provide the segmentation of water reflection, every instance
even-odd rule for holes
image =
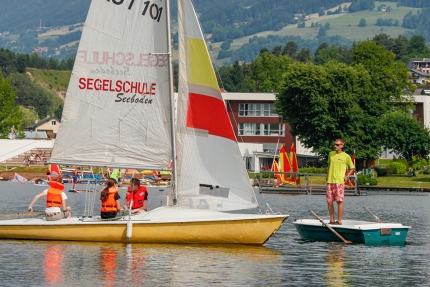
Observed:
[[[327,263],[327,267],[324,276],[326,280],[327,285],[332,286],[346,286],[347,284],[346,278],[349,274],[346,271],[344,267],[344,261],[345,253],[343,249],[346,246],[342,244],[341,245],[338,244],[334,245],[330,245],[325,258]]]
[[[101,281],[104,282],[106,287],[110,287],[115,285],[116,273],[117,264],[118,256],[117,251],[116,251],[111,247],[101,247],[100,250],[99,259],[99,263],[101,271]]]
[[[430,193],[369,192],[369,196],[348,197],[344,218],[350,219],[374,220],[361,206],[366,206],[385,221],[401,223],[412,226],[407,239],[412,244],[404,247],[372,247],[356,244],[344,246],[338,243],[308,242],[301,240],[292,222],[296,218],[312,218],[307,209],[311,209],[326,219],[328,214],[323,195],[268,195],[256,194],[260,204],[267,201],[273,210],[292,215],[263,247],[243,246],[132,244],[8,240],[0,240],[0,286],[72,286],[79,285],[88,286],[111,285],[132,287],[145,285],[158,286],[343,286],[430,286],[429,240],[430,236],[430,225],[421,223],[430,221]],[[47,187],[7,182],[0,182],[0,214],[25,213],[29,202],[23,199],[33,197]],[[70,193],[68,202],[80,216],[85,207],[85,194]],[[160,206],[159,189],[150,189],[149,205],[151,209]],[[44,210],[44,203],[40,201],[38,208]],[[110,258],[115,258],[111,264],[105,264]]]
[[[46,250],[44,254],[45,261],[44,268],[44,272],[46,285],[55,285],[59,284],[63,282],[62,270],[63,256],[61,246],[57,244],[47,245]]]
[[[137,286],[145,280],[145,266],[146,260],[144,250],[146,249],[137,248],[133,248],[133,245],[129,244],[126,247],[127,272],[129,274],[130,280],[132,284]]]

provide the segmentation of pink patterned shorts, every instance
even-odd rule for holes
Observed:
[[[339,202],[343,202],[344,200],[344,184],[327,184],[326,189],[326,194],[327,202],[332,202],[334,201]]]

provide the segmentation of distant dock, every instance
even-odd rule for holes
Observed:
[[[286,173],[280,172],[269,172],[267,173],[272,173],[274,177],[267,179],[263,179],[260,172],[260,178],[254,180],[254,185],[259,187],[259,193],[272,194],[303,194],[326,195],[326,184],[311,184],[310,176],[326,176],[326,174],[291,173],[293,172]],[[353,184],[352,186],[345,186],[345,196],[353,196],[366,195],[368,191],[392,191],[415,192],[430,192],[430,188],[425,188],[421,187],[421,183],[414,187],[401,187],[379,186],[369,186],[371,185],[358,186],[357,177],[351,176],[350,179]],[[291,184],[285,184],[277,185],[275,178],[275,174],[284,174],[296,177],[300,177],[302,184],[297,185]]]

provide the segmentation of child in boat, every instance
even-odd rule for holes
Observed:
[[[46,203],[45,216],[46,221],[53,221],[71,217],[70,206],[67,206],[66,203],[67,197],[63,190],[64,190],[64,186],[62,178],[58,176],[55,172],[51,172],[51,176],[50,187],[41,193],[35,196],[33,200],[30,204],[28,208],[28,212],[33,212],[32,207],[37,200],[45,195],[47,198]]]
[[[106,187],[105,187],[101,190],[100,197],[102,207],[101,208],[101,218],[103,219],[107,219],[114,218],[117,216],[117,212],[120,211],[120,196],[118,192],[118,190],[116,186],[116,181],[113,179],[108,179],[106,183]]]
[[[133,200],[132,208],[131,213],[134,214],[138,213],[145,212],[149,209],[147,209],[148,193],[146,187],[140,185],[140,180],[136,178],[132,178],[130,181],[130,185],[127,190],[126,199],[125,203],[124,204],[124,209],[128,210],[130,207],[131,200]]]

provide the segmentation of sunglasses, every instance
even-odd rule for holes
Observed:
[[[338,146],[343,145],[341,144],[336,144],[336,143],[333,145]]]

